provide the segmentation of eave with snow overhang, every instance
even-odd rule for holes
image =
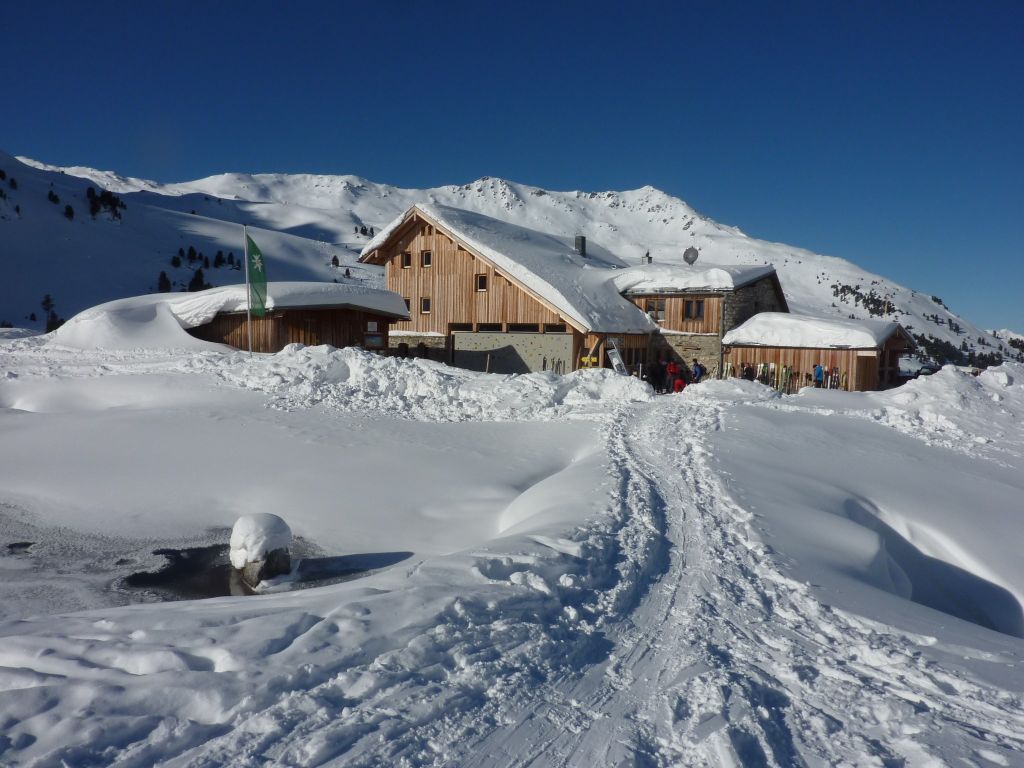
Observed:
[[[899,323],[893,321],[851,319],[766,312],[755,315],[723,337],[725,359],[737,376],[745,364],[768,366],[780,372],[789,367],[800,384],[813,384],[813,368],[819,364],[833,375],[832,385],[836,388],[861,391],[888,387],[898,383],[898,357],[915,347],[913,339]]]

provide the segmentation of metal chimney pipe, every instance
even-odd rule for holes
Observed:
[[[575,249],[583,258],[587,258],[586,247],[586,237],[582,235],[575,235]]]

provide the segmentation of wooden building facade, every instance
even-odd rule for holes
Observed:
[[[386,287],[402,296],[409,307],[410,321],[395,323],[395,331],[447,334],[452,331],[569,332],[570,325],[555,308],[504,274],[482,256],[474,253],[417,211],[393,235],[368,261],[384,265]]]
[[[409,311],[409,320],[396,322],[393,329],[398,332],[391,340],[392,346],[408,342],[444,343],[439,353],[447,362],[505,372],[548,369],[570,371],[578,367],[583,356],[586,331],[556,308],[435,221],[415,208],[379,248],[363,256],[361,260],[384,266],[386,288],[402,296]],[[491,360],[471,342],[486,341],[494,346],[494,360],[505,360],[505,368],[491,366]],[[499,356],[498,349],[512,351]],[[464,334],[479,334],[472,340]]]
[[[384,350],[388,348],[389,325],[397,320],[395,316],[351,307],[298,307],[294,308],[279,308],[265,312],[265,317],[252,317],[252,351],[273,354],[292,342],[311,346],[327,344],[337,347],[355,346],[370,350]],[[249,348],[248,326],[246,312],[227,312],[218,314],[208,323],[188,330],[192,336],[207,341],[226,344],[244,350]]]
[[[809,347],[792,347],[739,344],[727,345],[724,350],[725,371],[731,376],[740,376],[744,366],[749,365],[764,372],[771,381],[765,382],[771,384],[780,382],[782,369],[789,368],[787,391],[794,391],[800,387],[813,385],[813,370],[819,362],[831,378],[832,387],[849,391],[873,391],[899,385],[899,357],[914,348],[914,343],[905,330],[898,326],[896,330],[879,346],[867,348]]]

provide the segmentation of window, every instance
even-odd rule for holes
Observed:
[[[370,349],[377,349],[385,347],[384,340],[384,335],[381,333],[366,333],[364,336],[364,347]]]
[[[420,300],[420,314],[429,314],[431,311],[431,299],[428,297],[422,297]]]
[[[537,333],[539,330],[539,324],[532,324],[510,323],[508,326],[508,332],[516,332],[523,333],[521,332]]]
[[[487,274],[476,274],[475,277],[475,290],[478,292],[483,292],[487,291]]]
[[[689,300],[685,302],[685,311],[684,318],[687,320],[701,320],[704,316],[704,300]]]
[[[665,318],[666,299],[645,299],[644,312],[653,320],[657,322],[662,322]]]
[[[411,252],[401,252],[401,269],[407,269],[411,267]]]
[[[449,323],[449,332],[470,332],[474,329],[472,323]]]
[[[477,327],[478,332],[502,332],[502,325],[499,323],[480,323]]]
[[[545,333],[566,333],[566,324],[545,324],[543,329]]]
[[[432,267],[432,251],[420,251],[420,259],[421,267]]]
[[[407,310],[411,310],[411,302],[410,298],[406,297],[402,297],[405,304]]]
[[[367,326],[366,330],[369,332],[378,332],[378,321],[367,321]]]

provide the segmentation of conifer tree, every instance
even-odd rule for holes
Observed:
[[[188,290],[191,292],[204,290],[205,289],[211,287],[209,284],[205,283],[202,269],[200,267],[194,274],[188,285]]]
[[[158,292],[171,292],[171,284],[169,279],[164,271],[161,271],[158,280]]]

